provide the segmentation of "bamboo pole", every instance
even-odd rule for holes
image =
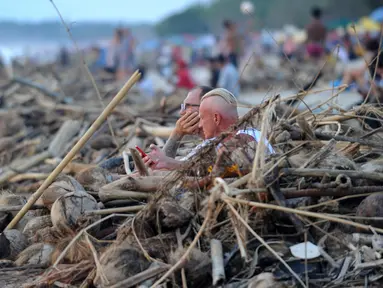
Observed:
[[[35,193],[30,197],[28,201],[23,208],[6,227],[7,230],[11,229],[16,226],[21,219],[28,211],[32,206],[41,196],[44,192],[55,179],[62,171],[78,152],[86,143],[102,124],[113,110],[123,98],[131,88],[140,78],[141,74],[136,71],[108,105],[101,114],[83,136],[69,152],[56,168],[52,172]]]

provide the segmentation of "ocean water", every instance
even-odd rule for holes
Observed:
[[[25,42],[21,41],[15,42],[0,42],[0,56],[6,64],[10,63],[13,58],[22,58],[27,57],[39,62],[44,62],[51,61],[56,58],[59,51],[61,47],[66,47],[69,52],[75,52],[75,45],[69,41],[31,41]],[[85,49],[93,45],[98,45],[102,46],[106,44],[106,40],[102,39],[103,40],[91,41],[85,41],[77,42],[79,49]]]

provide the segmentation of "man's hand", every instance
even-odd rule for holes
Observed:
[[[192,112],[188,111],[176,122],[175,133],[176,133],[180,136],[196,134],[198,132],[199,116],[198,112]]]
[[[176,169],[182,165],[182,162],[176,160],[172,158],[166,156],[164,152],[155,145],[151,143],[150,147],[151,151],[147,156],[143,158],[145,165],[149,167],[153,170],[172,170]]]

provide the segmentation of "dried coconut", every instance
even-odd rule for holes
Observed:
[[[68,229],[75,230],[80,227],[87,224],[92,223],[100,219],[101,218],[96,216],[86,217],[85,215],[85,211],[94,210],[99,210],[97,202],[93,197],[85,192],[77,191],[75,192],[67,193],[59,198],[55,201],[51,208],[51,219],[54,226],[60,227],[64,227]]]

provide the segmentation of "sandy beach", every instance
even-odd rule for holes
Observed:
[[[266,99],[279,94],[283,99],[297,94],[297,90],[285,90],[275,86],[270,91],[248,90],[243,90],[237,99],[240,102],[239,109],[240,116],[247,112],[250,108],[246,108],[242,106],[250,106],[259,104]],[[329,86],[317,86],[304,99],[305,104],[301,102],[298,106],[299,109],[306,109],[306,105],[311,109],[330,98],[339,91]],[[342,108],[346,109],[352,106],[352,104],[357,102],[363,98],[355,91],[344,91],[337,96],[333,103],[334,103]],[[209,81],[209,70],[205,67],[196,67],[191,70],[192,76],[198,85],[208,85]],[[156,71],[151,71],[148,75],[152,80],[155,86],[155,90],[172,91],[170,86]]]

